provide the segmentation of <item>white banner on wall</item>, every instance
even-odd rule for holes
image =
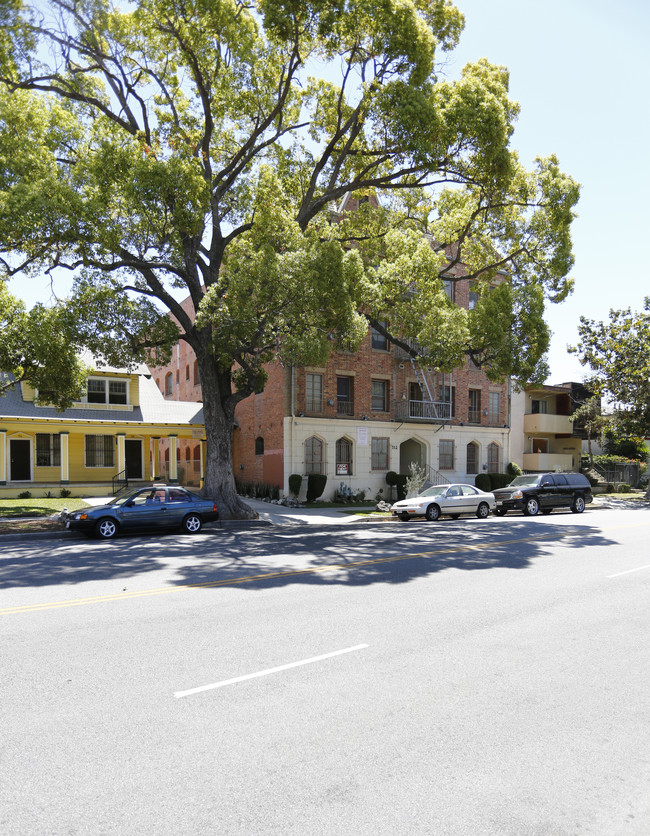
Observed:
[[[368,446],[368,427],[357,427],[357,446]]]

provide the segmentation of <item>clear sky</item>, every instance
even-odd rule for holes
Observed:
[[[606,321],[610,308],[641,308],[644,296],[650,295],[650,271],[642,257],[650,235],[650,209],[647,199],[650,192],[650,3],[646,0],[620,0],[616,5],[602,0],[455,0],[467,21],[460,45],[450,57],[449,75],[456,76],[464,64],[482,57],[510,69],[510,96],[520,104],[521,112],[513,140],[523,163],[529,167],[535,157],[556,153],[563,169],[581,184],[581,196],[573,228],[575,289],[571,297],[560,305],[548,306],[547,319],[553,331],[550,354],[551,384],[582,379],[586,372],[573,355],[567,355],[566,346],[577,342],[577,328],[580,316]]]
[[[650,295],[649,271],[642,259],[650,225],[650,209],[646,199],[650,192],[650,123],[648,90],[650,86],[650,4],[645,0],[620,0],[615,6],[603,0],[455,0],[467,20],[459,48],[446,57],[448,75],[457,76],[464,64],[482,57],[510,68],[511,97],[520,103],[521,113],[513,140],[523,163],[530,167],[535,156],[556,153],[563,169],[581,183],[581,197],[573,230],[575,292],[566,302],[548,308],[547,319],[554,333],[549,355],[552,383],[583,379],[584,371],[575,357],[566,353],[567,345],[576,343],[580,315],[603,321],[612,307],[640,309],[645,295]],[[29,286],[14,280],[11,289],[30,303],[50,297],[48,284],[31,280]],[[56,286],[59,295],[65,295],[68,281]]]

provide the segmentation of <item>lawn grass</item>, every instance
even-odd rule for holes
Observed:
[[[38,498],[33,497],[26,499],[8,499],[0,498],[0,518],[33,517],[48,517],[64,509],[71,510],[87,507],[88,503],[79,498],[44,497]]]

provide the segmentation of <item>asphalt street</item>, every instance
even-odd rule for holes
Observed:
[[[4,720],[0,728],[0,832],[8,834],[340,834],[434,834],[442,836],[637,836],[650,833],[650,614],[650,514],[647,509],[603,511],[594,508],[579,516],[561,512],[545,517],[468,518],[454,521],[270,527],[240,531],[207,529],[198,535],[132,536],[105,543],[79,538],[0,542],[0,694]]]

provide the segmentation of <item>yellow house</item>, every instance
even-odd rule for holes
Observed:
[[[204,432],[202,403],[165,400],[145,365],[131,371],[101,366],[89,376],[83,399],[59,414],[54,407],[35,403],[36,391],[26,383],[17,384],[0,399],[0,496],[15,497],[28,489],[36,497],[42,491],[57,495],[61,489],[70,490],[73,495],[104,495],[114,492],[122,485],[161,480],[199,486],[203,475],[204,449]],[[183,447],[185,459],[178,459],[179,439],[189,440]]]

